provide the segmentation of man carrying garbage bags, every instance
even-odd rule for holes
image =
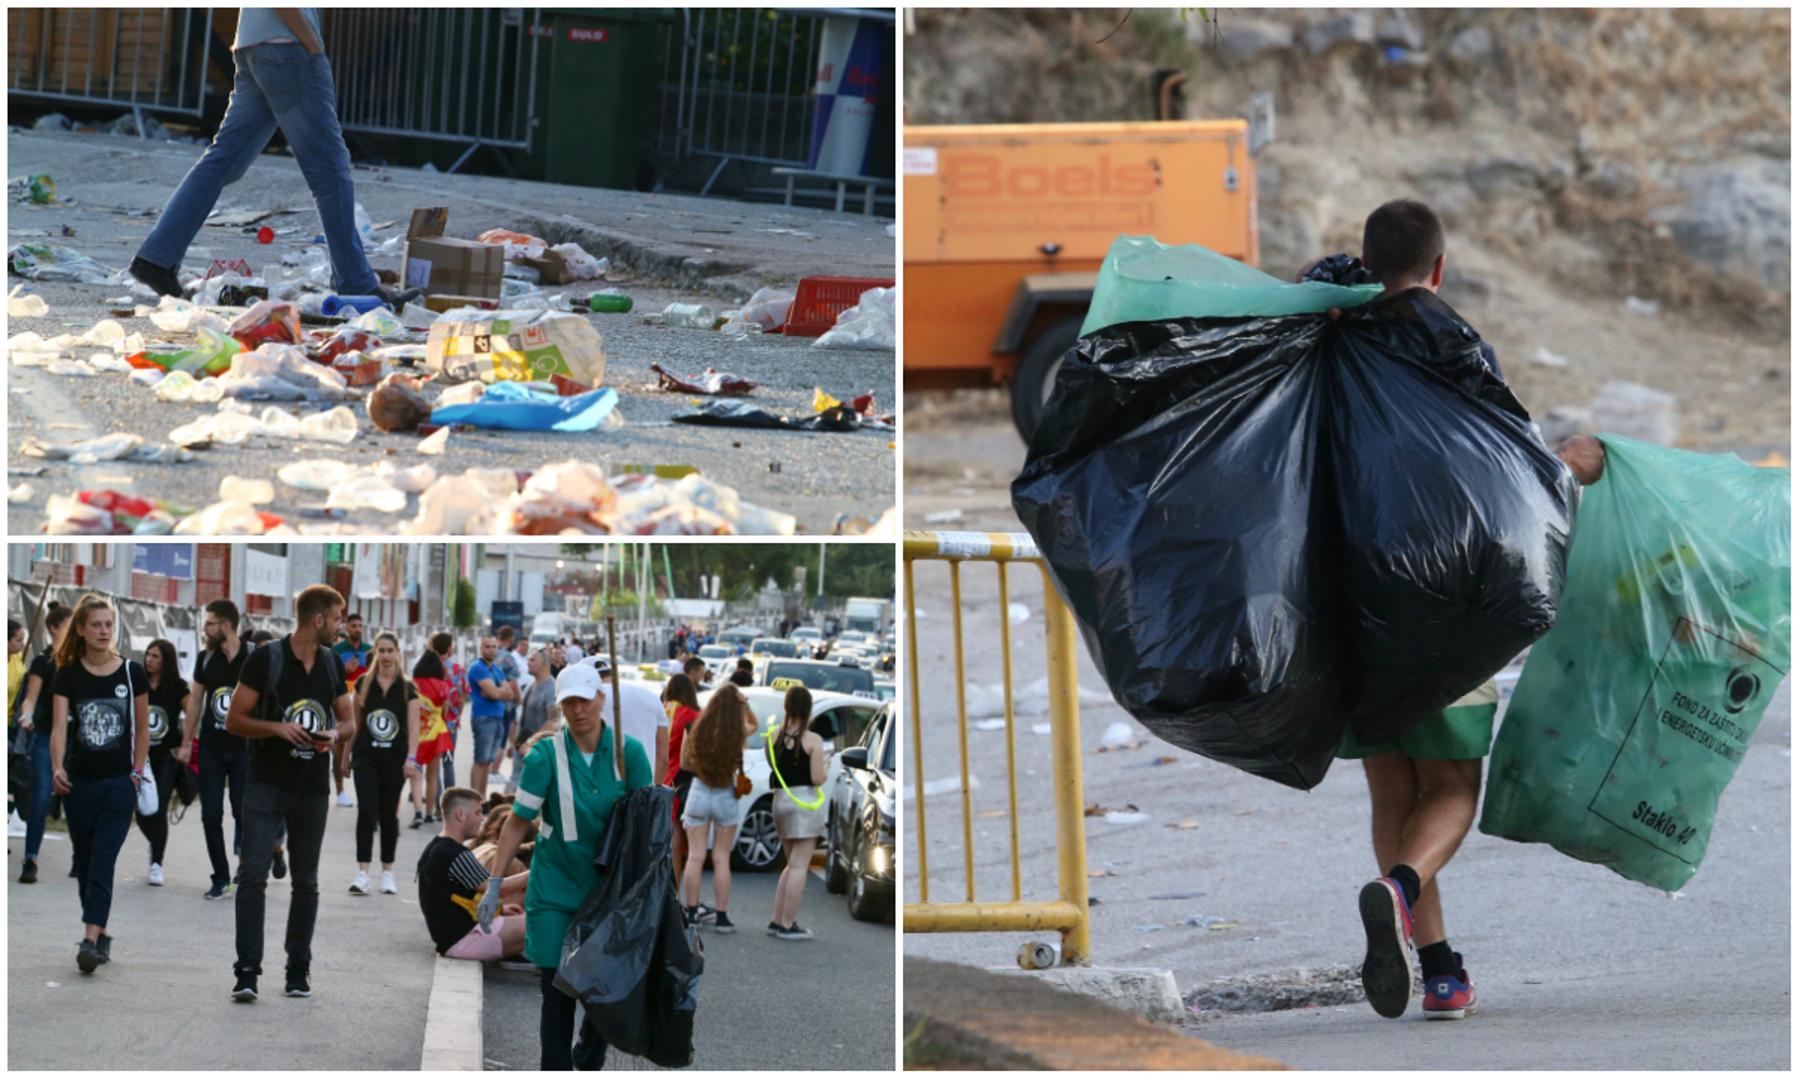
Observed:
[[[1362,758],[1371,788],[1375,847],[1384,873],[1358,896],[1369,944],[1363,975],[1370,1003],[1384,1016],[1402,1016],[1412,995],[1412,940],[1418,935],[1428,983],[1427,1016],[1458,1018],[1474,1006],[1474,989],[1446,938],[1434,879],[1473,824],[1498,695],[1483,684],[1556,622],[1577,487],[1603,474],[1603,449],[1589,438],[1547,451],[1476,331],[1435,295],[1444,273],[1443,227],[1424,204],[1397,201],[1377,209],[1365,226],[1365,262],[1338,255],[1290,285],[1201,249],[1121,237],[1103,267],[1082,338],[1068,359],[1013,491],[1015,509],[1034,536],[1116,699],[1157,735],[1186,748],[1301,790],[1317,784],[1335,756]]]

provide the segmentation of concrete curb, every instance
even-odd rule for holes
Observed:
[[[1041,979],[1013,977],[970,967],[908,957],[904,965],[904,1068],[911,1070],[1098,1070],[1278,1070],[1286,1067],[1272,1060],[1230,1051],[1081,994],[1070,992]]]
[[[1097,1000],[1157,1023],[1178,1024],[1190,1019],[1172,972],[1165,969],[1138,968],[1061,967],[1038,971],[998,967],[986,969],[997,976],[1029,978],[1046,983],[1068,992]]]
[[[484,982],[484,971],[481,963],[438,956],[436,960],[428,1005],[420,1071],[480,1071],[484,1070],[482,1017]]]

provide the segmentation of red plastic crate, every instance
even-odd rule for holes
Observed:
[[[793,336],[817,337],[833,327],[841,313],[857,304],[863,292],[876,287],[893,287],[895,279],[825,276],[813,276],[801,279],[797,287],[796,298],[789,310],[786,321],[780,332]]]

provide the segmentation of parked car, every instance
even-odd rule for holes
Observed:
[[[737,627],[721,632],[716,643],[732,650],[734,656],[742,654],[756,638],[762,636],[762,632],[753,627]]]
[[[705,663],[712,680],[716,681],[726,678],[735,667],[736,655],[734,650],[726,646],[715,644],[702,645],[695,655]]]
[[[855,665],[821,660],[789,659],[771,659],[763,661],[756,669],[756,685],[783,689],[795,681],[814,691],[828,691],[874,698],[874,679],[873,674]]]
[[[800,657],[800,646],[789,640],[771,637],[758,637],[750,643],[748,655],[753,659],[759,659],[763,657],[795,658]]]
[[[793,629],[788,636],[789,640],[809,651],[806,655],[810,655],[825,644],[825,638],[823,633],[819,628],[810,626],[801,626]]]
[[[766,742],[769,727],[780,723],[786,691],[753,686],[740,690],[757,717],[758,731],[745,742],[742,770],[752,783],[751,792],[739,800],[740,822],[731,862],[734,870],[765,871],[781,868],[782,851],[772,812],[773,784]],[[877,702],[840,693],[814,692],[810,729],[824,738],[828,760],[826,781],[821,790],[832,791],[838,769],[837,749],[858,743],[882,708]],[[699,694],[699,702],[703,711],[713,691]]]
[[[890,679],[877,679],[874,685],[877,698],[885,703],[897,700],[896,683]]]
[[[893,921],[895,910],[895,841],[897,728],[892,705],[884,705],[866,729],[862,741],[837,755],[838,769],[830,790],[826,848],[826,884],[830,893],[846,894],[850,914],[861,921]]]

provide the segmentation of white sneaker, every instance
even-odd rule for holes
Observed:
[[[369,895],[371,881],[367,872],[359,871],[356,875],[349,887],[349,893],[356,895]]]
[[[161,865],[157,863],[150,863],[148,871],[147,884],[151,886],[162,886],[166,883],[163,869]]]
[[[354,806],[354,801],[349,791],[345,790],[338,793],[336,800],[338,807],[350,808]]]
[[[9,818],[7,832],[8,838],[19,838],[27,836],[27,823],[13,810]]]
[[[385,894],[397,894],[398,889],[392,872],[383,871],[381,875],[381,892]]]

